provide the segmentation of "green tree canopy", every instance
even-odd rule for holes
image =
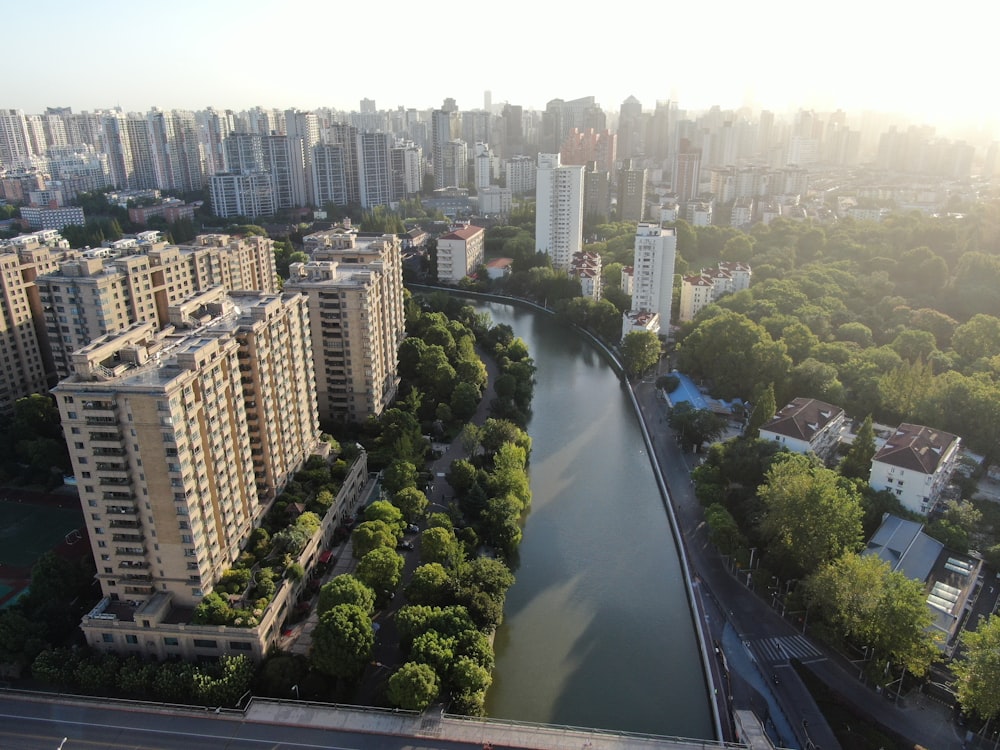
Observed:
[[[387,689],[387,696],[391,704],[406,710],[422,711],[430,705],[437,697],[440,690],[440,681],[436,672],[430,665],[424,663],[411,661],[406,663],[389,678]]]
[[[321,615],[340,604],[351,604],[359,607],[370,616],[374,613],[375,594],[372,589],[351,574],[343,574],[335,577],[321,587],[317,608],[317,614]]]
[[[983,719],[996,718],[1000,713],[1000,617],[994,614],[979,624],[975,631],[963,631],[961,636],[962,648],[951,665],[957,679],[955,684],[958,700],[967,712],[974,713]]]
[[[626,334],[621,343],[622,360],[626,372],[631,378],[641,374],[656,364],[660,356],[660,343],[656,334],[651,331],[632,331]]]
[[[349,604],[338,604],[320,616],[319,621],[313,632],[310,659],[312,666],[319,671],[330,676],[352,679],[359,675],[371,657],[375,639],[371,619],[361,607]]]
[[[757,489],[765,511],[760,523],[760,531],[768,546],[768,553],[774,557],[785,576],[800,578],[813,572],[821,565],[837,558],[845,552],[857,550],[862,540],[862,511],[860,497],[852,484],[843,479],[835,472],[815,465],[808,457],[796,453],[777,457],[767,473],[765,483]]]

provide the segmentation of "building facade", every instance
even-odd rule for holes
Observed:
[[[632,282],[632,312],[644,311],[657,313],[661,326],[668,326],[671,317],[674,266],[675,262],[677,237],[674,229],[663,228],[657,223],[639,223],[636,230]]]
[[[844,409],[810,398],[796,398],[777,412],[773,418],[760,428],[760,438],[766,440],[774,440],[792,452],[803,454],[812,452],[824,460],[831,458],[836,452],[845,418]]]
[[[398,388],[397,353],[405,334],[404,326],[401,241],[393,235],[362,240],[350,231],[335,229],[306,236],[303,243],[313,259],[307,263],[293,263],[284,290],[306,294],[312,322],[311,334],[320,418],[324,423],[362,421],[369,416],[377,416],[390,404]]]
[[[573,255],[582,250],[583,210],[583,165],[561,165],[558,154],[539,154],[536,178],[536,217],[535,252],[543,252],[551,257],[553,269],[568,271]]]
[[[475,273],[478,268],[483,265],[485,245],[485,229],[471,225],[458,228],[438,238],[437,243],[437,259],[438,281],[456,282]]]
[[[903,423],[873,456],[869,484],[876,491],[886,490],[893,494],[907,510],[925,515],[932,510],[949,482],[959,456],[961,439],[954,435],[925,426]]]

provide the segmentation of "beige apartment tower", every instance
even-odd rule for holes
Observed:
[[[308,297],[319,415],[322,422],[362,421],[369,416],[377,416],[391,403],[398,387],[397,350],[405,335],[400,241],[394,234],[366,240],[342,228],[304,237],[305,249],[313,257],[309,263],[292,263],[285,291],[302,293]]]
[[[169,309],[170,324],[158,332],[152,321],[134,323],[124,330],[100,338],[72,355],[73,373],[53,390],[59,407],[103,594],[110,601],[138,609],[155,597],[176,607],[194,607],[231,565],[272,500],[314,449],[319,437],[306,298],[296,294],[232,293],[217,288]]]

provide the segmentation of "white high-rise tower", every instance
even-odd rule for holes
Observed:
[[[636,233],[634,248],[634,270],[632,300],[632,311],[658,313],[661,325],[665,330],[670,320],[673,285],[673,279],[677,240],[675,230],[663,228],[657,223],[638,223]]]
[[[569,271],[573,254],[582,250],[583,206],[583,165],[561,165],[559,154],[543,154],[538,154],[538,169],[536,175],[536,225],[535,246],[536,252],[544,252],[551,257],[553,269]]]

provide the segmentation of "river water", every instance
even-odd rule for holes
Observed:
[[[615,372],[588,342],[548,315],[497,303],[476,303],[477,311],[488,312],[496,323],[507,323],[526,343],[538,369],[529,432],[533,441],[530,468],[533,502],[525,521],[516,581],[507,594],[504,621],[496,636],[497,665],[486,705],[489,717],[696,738],[713,738],[707,687],[674,541],[634,412]]]

